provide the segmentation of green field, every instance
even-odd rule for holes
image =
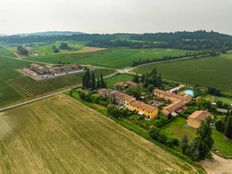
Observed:
[[[31,97],[41,95],[60,89],[67,87],[72,87],[70,86],[81,84],[82,80],[82,77],[84,73],[83,71],[82,73],[72,74],[58,77],[50,79],[40,81],[36,81],[28,77],[13,78],[13,79],[8,80],[10,84],[26,95],[26,96]],[[94,70],[96,77],[98,77],[102,74],[104,76],[112,73],[115,71],[108,69],[97,69],[95,70]]]
[[[131,66],[133,61],[141,59],[147,59],[160,58],[164,56],[172,55],[174,56],[181,55],[185,55],[187,51],[183,50],[167,49],[139,49],[119,48],[111,49],[94,53],[77,53],[61,54],[53,55],[55,54],[27,58],[34,61],[37,61],[49,63],[54,63],[54,64],[59,62],[72,63],[88,64],[105,67],[116,68],[121,68]]]
[[[62,41],[58,41],[54,43],[45,43],[41,45],[37,46],[35,46],[33,47],[36,52],[40,55],[54,54],[53,48],[52,47],[53,45],[57,47],[58,49],[60,45],[63,41],[61,42]],[[60,53],[64,53],[75,52],[79,50],[84,47],[84,45],[85,43],[80,42],[64,41],[64,43],[66,43],[71,47],[75,49],[73,50],[60,50]]]
[[[1,148],[0,159],[0,169],[2,173],[90,173],[169,173],[197,173],[196,169],[177,157],[170,154],[156,145],[131,132],[99,113],[85,106],[81,103],[65,95],[59,95],[54,97],[11,110],[0,114],[1,123],[0,130],[0,144]]]
[[[110,88],[114,86],[115,83],[120,82],[124,82],[131,81],[133,78],[133,76],[128,74],[119,74],[117,75],[107,79],[106,81],[107,83],[107,87],[111,87]]]
[[[22,77],[20,73],[17,72],[17,69],[24,67],[29,66],[30,63],[26,62],[19,61],[14,59],[2,57],[0,57],[0,106],[2,106],[10,103],[23,98],[26,97],[18,91],[7,82],[8,79],[13,78],[18,78]]]
[[[178,61],[172,62],[153,65],[147,65],[133,70],[138,73],[145,73],[150,71],[154,67],[156,67],[158,71],[162,74],[163,78],[180,82],[192,84],[198,84],[202,86],[209,87],[214,87],[228,93],[232,93],[232,80],[231,76],[232,72],[232,54],[220,55],[222,56],[204,58],[200,59],[190,60]]]
[[[9,57],[7,56],[12,57],[16,57],[14,53],[12,52],[10,48],[9,49],[7,48],[1,48],[0,46],[0,57]]]
[[[166,135],[173,138],[177,138],[180,142],[183,137],[183,136],[187,136],[191,141],[195,136],[195,132],[193,129],[186,127],[186,119],[179,117],[178,118],[161,128],[161,132],[162,132]],[[214,148],[219,150],[219,153],[224,156],[227,157],[232,157],[232,141],[225,138],[222,134],[215,130],[213,130],[213,138],[215,142],[214,143]]]

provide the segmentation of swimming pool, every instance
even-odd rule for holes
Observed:
[[[185,89],[184,93],[187,94],[194,96],[194,91],[190,89],[186,90]]]

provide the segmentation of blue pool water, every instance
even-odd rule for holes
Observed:
[[[186,90],[185,89],[184,93],[187,94],[194,96],[194,91],[190,89]]]

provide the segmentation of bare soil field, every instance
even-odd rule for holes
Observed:
[[[104,48],[92,47],[84,47],[77,52],[81,53],[85,53],[94,52],[106,50],[108,48]]]
[[[197,173],[195,168],[177,157],[167,152],[158,146],[150,142],[122,127],[110,119],[91,109],[79,102],[63,94],[46,99],[1,113],[0,118],[1,125],[5,130],[0,130],[0,173],[57,173],[117,173],[193,173]]]

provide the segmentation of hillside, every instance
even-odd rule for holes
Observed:
[[[0,131],[1,142],[0,166],[2,173],[32,173],[103,173],[107,172],[114,173],[197,173],[194,168],[185,162],[163,150],[159,147],[147,141],[133,133],[123,128],[111,120],[97,112],[72,99],[65,95],[60,95],[38,102],[8,111],[4,113],[0,113],[1,122]]]

